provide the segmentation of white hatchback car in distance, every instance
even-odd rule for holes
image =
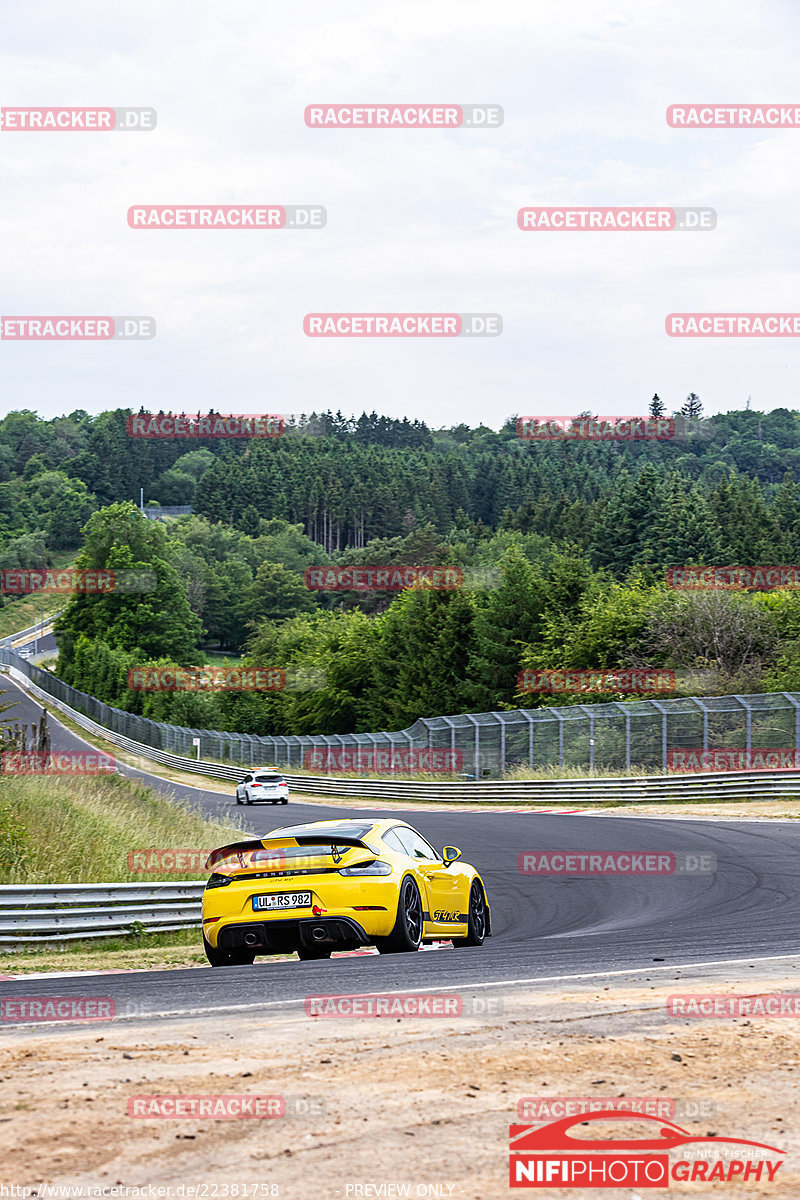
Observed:
[[[288,784],[283,776],[273,771],[262,770],[248,774],[236,789],[236,804],[250,804],[263,801],[275,804],[288,804],[289,790]]]

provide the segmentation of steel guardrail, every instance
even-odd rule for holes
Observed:
[[[740,799],[762,801],[788,796],[800,796],[800,769],[746,772],[706,772],[683,775],[592,777],[582,779],[459,781],[426,782],[296,774],[264,763],[264,768],[278,770],[295,790],[309,796],[358,797],[408,802],[495,803],[658,803],[666,800],[675,801]],[[22,669],[27,664],[19,658],[20,667],[8,666],[8,675],[42,703],[48,703],[86,731],[135,756],[188,773],[197,774],[238,783],[259,767],[236,767],[217,762],[172,754],[116,733],[80,712],[32,682]],[[5,648],[0,653],[18,659],[13,650]]]
[[[571,780],[531,780],[472,782],[467,781],[427,782],[304,776],[281,770],[291,787],[303,794],[312,796],[357,797],[411,802],[494,803],[657,803],[665,801],[713,800],[768,800],[787,795],[800,796],[800,769],[765,772],[706,773],[681,776],[628,776]],[[134,755],[178,770],[239,783],[253,770],[174,755],[132,740],[105,728],[32,683],[22,672],[11,666],[9,674],[39,700],[50,704],[88,732]]]
[[[55,621],[60,613],[57,612],[27,628],[8,635],[0,639],[0,648],[14,650],[14,643],[21,639],[37,633],[42,632]]]
[[[148,932],[164,932],[199,928],[201,921],[201,901],[205,881],[178,882],[74,884],[38,885],[22,884],[0,885],[0,949],[6,952],[36,944],[50,944],[71,940],[104,938]]]

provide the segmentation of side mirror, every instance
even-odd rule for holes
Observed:
[[[460,858],[462,853],[459,848],[452,846],[445,846],[442,852],[442,856],[445,867],[449,867],[450,864]]]

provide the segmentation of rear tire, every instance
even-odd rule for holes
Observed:
[[[255,952],[241,951],[228,953],[213,947],[203,938],[204,949],[208,961],[212,967],[252,965],[255,957]]]
[[[280,801],[281,804],[286,805],[288,804],[288,798],[285,798]]]
[[[244,805],[252,805],[252,800],[249,792],[245,792]]]
[[[236,803],[237,805],[241,805],[242,803],[238,790],[236,793]]]
[[[453,947],[464,946],[479,946],[483,944],[486,934],[486,906],[485,897],[482,886],[478,881],[474,880],[471,887],[469,906],[468,932],[465,938],[452,938]]]
[[[297,951],[298,957],[301,961],[330,959],[332,950],[314,946],[299,947]]]
[[[422,905],[419,891],[413,878],[406,876],[401,885],[396,922],[391,934],[385,938],[375,938],[374,943],[381,954],[390,953],[415,952],[419,950],[422,940],[422,928],[423,924]]]

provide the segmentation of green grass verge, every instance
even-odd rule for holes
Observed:
[[[0,793],[0,883],[59,883],[138,882],[166,877],[129,869],[128,852],[148,848],[171,849],[212,849],[240,835],[243,828],[232,820],[223,824],[211,822],[186,802],[165,800],[148,787],[117,775],[88,777],[24,777],[4,776]],[[196,868],[168,875],[168,879],[203,879],[203,871]]]
[[[0,976],[52,972],[147,970],[204,967],[208,965],[201,943],[201,932],[197,929],[176,932],[104,939],[95,941],[78,941],[0,954]],[[260,956],[258,962],[285,960],[291,955]]]
[[[183,801],[170,802],[142,784],[116,776],[43,778],[3,776],[0,794],[0,884],[143,882],[205,878],[202,866],[187,871],[138,871],[129,867],[128,852],[152,848],[209,850],[241,836],[243,830],[235,823],[213,823]],[[0,975],[48,971],[85,970],[152,969],[205,964],[200,929],[194,930],[120,935],[96,941],[73,941],[0,954]]]
[[[0,638],[4,638],[37,623],[42,618],[51,615],[64,607],[66,596],[53,594],[32,594],[15,599],[6,599],[0,610]],[[53,569],[63,569],[71,564],[75,556],[75,551],[59,551],[52,554]]]
[[[157,934],[145,934],[139,937],[118,937],[92,941],[76,941],[0,954],[0,975],[68,971],[143,970],[198,966],[206,963],[199,929]]]

